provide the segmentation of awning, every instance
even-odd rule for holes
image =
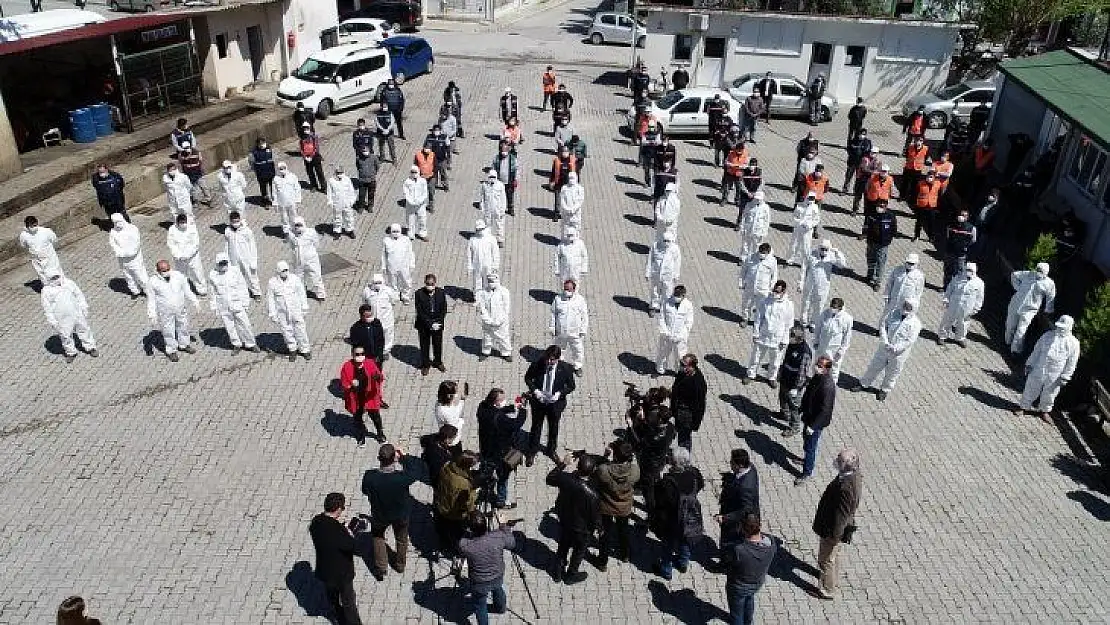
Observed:
[[[0,43],[0,55],[19,53],[51,46],[154,27],[196,16],[197,12],[184,12],[156,13],[141,14],[112,20],[97,24],[91,24],[71,29],[4,43]]]

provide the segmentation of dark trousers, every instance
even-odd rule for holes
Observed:
[[[772,105],[773,95],[767,95],[762,97],[763,102],[764,106],[764,111],[763,116],[766,121],[769,122],[771,107]]]
[[[950,254],[945,256],[943,265],[944,279],[943,284],[946,289],[952,278],[966,269],[967,255],[960,255]]]
[[[505,185],[505,189],[507,202],[507,214],[512,215],[514,211],[515,186],[512,182]]]
[[[676,426],[676,437],[677,445],[684,448],[688,451],[692,451],[692,429],[688,427]]]
[[[274,176],[270,175],[264,176],[260,175],[256,175],[261,194],[264,200],[268,203],[272,202],[273,194],[273,184]]]
[[[352,579],[334,584],[325,584],[327,598],[334,612],[337,625],[361,625],[362,621],[358,612]]]
[[[778,396],[780,408],[783,419],[787,421],[789,430],[796,432],[800,431],[801,427],[801,413],[800,409],[801,399],[801,392],[799,391],[797,395],[792,398],[790,394],[793,385],[781,381]]]
[[[914,230],[914,238],[918,238],[923,231],[930,240],[933,240],[935,233],[935,221],[937,209],[930,209],[914,208],[915,223]]]
[[[441,186],[444,191],[449,190],[449,186],[448,169],[451,163],[438,160],[435,163],[434,176],[435,184]]]
[[[602,531],[598,556],[598,566],[605,566],[609,558],[609,549],[615,534],[618,545],[616,553],[618,558],[624,560],[628,558],[630,553],[629,522],[628,516],[618,516],[602,515]]]
[[[395,564],[398,571],[403,572],[406,566],[409,543],[409,521],[405,519],[392,521],[376,520],[371,520],[371,529],[374,569],[384,575],[388,566],[388,550],[385,538],[387,529],[392,528],[396,545],[396,557]]]
[[[726,595],[730,616],[729,625],[753,625],[756,605],[755,597],[761,586],[752,584],[736,584],[728,583],[726,587]]]
[[[102,207],[106,215],[110,218],[112,214],[118,213],[122,215],[127,222],[130,223],[130,218],[125,208],[124,204],[121,200],[120,202],[106,203],[102,204]]]
[[[392,134],[388,135],[378,135],[377,140],[377,150],[379,160],[384,160],[384,156],[385,148],[388,147],[390,158],[390,162],[396,162],[396,157],[395,142]]]
[[[910,169],[904,169],[901,182],[900,195],[902,200],[910,207],[916,207],[917,185],[919,181],[919,171]]]
[[[720,204],[722,205],[727,201],[728,195],[730,190],[734,190],[735,195],[738,199],[739,195],[740,178],[727,173],[723,173],[721,181],[721,191]]]
[[[395,124],[396,124],[398,137],[402,140],[405,140],[405,136],[403,124],[403,112],[399,110],[394,109],[390,111],[392,113]]]
[[[368,414],[376,429],[376,438],[380,440],[384,440],[383,424],[379,410],[373,409],[360,408],[354,412],[353,417],[355,424],[355,435],[357,440],[360,444],[364,442],[369,433],[365,421],[364,416]]]
[[[440,553],[447,555],[453,555],[457,553],[458,543],[464,534],[464,522],[460,520],[450,519],[445,518],[437,514],[433,521],[434,528],[438,539]]]
[[[534,454],[538,451],[544,422],[546,420],[548,427],[547,449],[550,454],[557,454],[559,427],[562,411],[552,405],[533,403],[532,410],[532,421],[529,439],[530,453]]]
[[[375,202],[375,199],[377,184],[376,180],[366,181],[359,180],[359,191],[358,202],[357,204],[372,210]]]
[[[305,162],[305,167],[310,186],[322,192],[326,190],[326,179],[323,168],[322,157],[318,154],[311,159]]]
[[[541,109],[545,111],[550,102],[551,96],[554,95],[550,92],[543,92],[543,99]]]
[[[429,329],[419,328],[418,333],[419,344],[421,355],[421,368],[426,368],[442,365],[442,343],[443,333],[442,329],[435,331]]]
[[[868,269],[867,278],[869,283],[873,285],[880,283],[883,277],[888,253],[889,245],[879,245],[869,241],[866,246],[866,251],[865,255]]]
[[[564,530],[561,528],[558,543],[558,548],[556,556],[560,567],[565,567],[565,574],[569,575],[577,573],[585,556],[589,535]]]

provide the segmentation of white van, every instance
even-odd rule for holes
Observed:
[[[325,119],[334,111],[348,108],[375,100],[384,85],[391,77],[391,71],[388,51],[375,45],[346,45],[331,48],[313,53],[301,66],[279,84],[277,96],[278,104],[294,108],[298,102],[303,103],[306,109],[313,111],[318,119]]]

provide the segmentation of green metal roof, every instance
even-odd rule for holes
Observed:
[[[1086,134],[1105,149],[1110,150],[1110,74],[1095,62],[1068,50],[1060,50],[1038,55],[1007,60],[999,67],[1007,78],[1016,82],[1046,103],[1049,108],[1070,123],[1083,129]]]

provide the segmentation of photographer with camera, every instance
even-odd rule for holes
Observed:
[[[373,549],[373,575],[379,582],[385,578],[387,565],[391,565],[396,572],[403,573],[405,569],[409,544],[409,526],[412,503],[410,487],[419,480],[418,460],[411,456],[406,456],[402,450],[387,442],[378,449],[379,468],[366,471],[362,484],[362,492],[367,496],[370,506],[370,527]],[[388,562],[388,550],[385,539],[385,531],[391,527],[396,545],[394,562]]]
[[[427,467],[430,485],[434,492],[437,488],[442,470],[452,459],[456,454],[450,443],[458,434],[458,430],[453,425],[443,424],[436,433],[426,435],[421,437],[419,441],[422,448],[422,459]]]
[[[506,522],[498,516],[498,529],[490,530],[488,517],[478,512],[472,512],[467,519],[467,535],[459,540],[459,551],[466,560],[469,580],[469,591],[472,608],[478,625],[488,625],[490,611],[496,614],[501,614],[507,611],[507,598],[504,587],[505,562],[504,557],[504,550],[517,550],[520,542],[510,526],[517,521]],[[487,600],[492,594],[492,608],[487,604]]]
[[[494,508],[514,508],[516,503],[508,504],[508,480],[523,458],[522,449],[524,445],[516,442],[527,415],[519,397],[515,403],[508,400],[504,391],[499,388],[493,388],[477,408],[479,451],[483,465],[495,466],[496,482],[496,496],[492,503]]]
[[[704,479],[700,471],[692,465],[689,450],[677,446],[670,461],[670,469],[658,482],[656,500],[658,506],[651,520],[651,528],[662,543],[663,555],[655,564],[655,572],[665,579],[670,581],[674,568],[685,574],[691,557],[691,545],[704,535],[703,517],[698,495],[705,485]]]
[[[584,581],[587,574],[578,570],[584,558],[589,541],[600,525],[600,504],[598,495],[588,483],[597,468],[593,456],[583,453],[578,455],[576,469],[573,473],[564,471],[575,455],[569,454],[556,462],[556,466],[546,475],[546,484],[558,488],[559,492],[554,507],[560,526],[555,566],[551,572],[555,581],[562,581],[569,585]]]
[[[680,361],[680,367],[671,388],[670,407],[675,423],[678,445],[692,452],[692,433],[699,430],[706,410],[707,386],[704,376],[698,366],[698,358],[692,354],[685,354]]]
[[[440,553],[453,556],[457,553],[458,541],[462,537],[468,515],[476,509],[477,488],[471,473],[478,465],[477,455],[470,451],[464,451],[444,466],[440,474],[433,496],[433,506],[435,511],[434,526],[439,541]]]
[[[353,560],[357,547],[353,533],[360,520],[356,517],[346,526],[340,520],[345,510],[345,496],[341,493],[333,492],[326,495],[324,503],[324,512],[315,516],[310,523],[309,530],[316,552],[315,576],[324,584],[328,600],[334,612],[336,621],[340,625],[361,625],[353,584],[355,570]]]
[[[641,481],[641,488],[649,521],[656,512],[655,507],[656,484],[670,456],[670,447],[676,437],[675,428],[670,422],[670,409],[663,404],[669,397],[669,390],[664,387],[656,387],[648,390],[639,409],[628,415],[631,421],[631,432],[640,469]]]
[[[623,562],[628,562],[630,549],[628,522],[634,507],[634,487],[640,478],[640,469],[634,461],[634,451],[631,443],[624,440],[613,441],[606,449],[605,457],[594,472],[593,481],[600,502],[599,507],[602,529],[599,548],[597,569],[605,572],[608,563],[610,546],[615,532],[618,544],[616,555]]]
[[[526,465],[531,467],[539,447],[544,421],[548,426],[547,453],[554,461],[557,457],[559,422],[566,407],[567,396],[575,390],[575,383],[572,366],[561,360],[562,350],[557,344],[547,347],[542,356],[531,364],[527,370],[524,378],[532,411],[532,421]]]

